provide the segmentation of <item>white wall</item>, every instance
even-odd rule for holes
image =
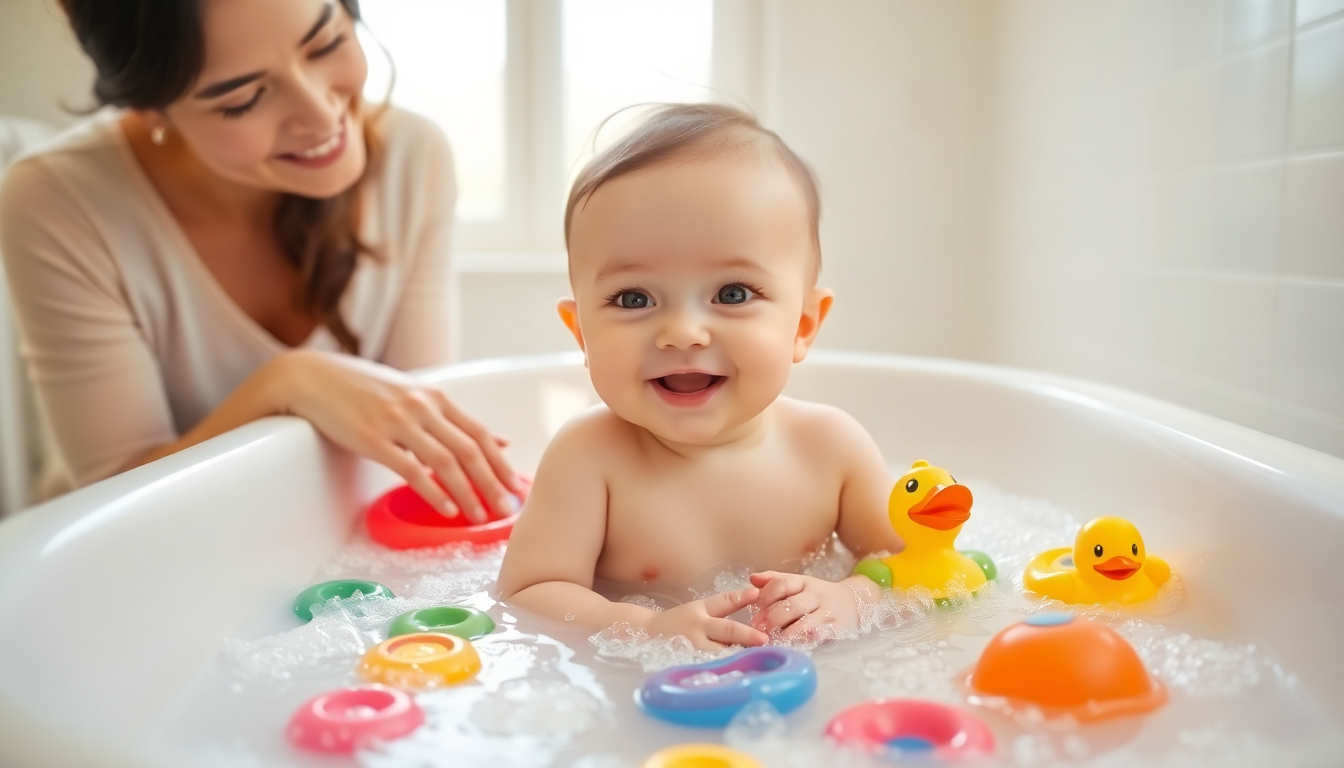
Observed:
[[[1074,374],[1139,390],[1325,451],[1344,456],[1344,1],[1323,0],[1197,0],[1175,3],[1165,0],[1001,0],[995,65],[995,178],[988,270],[993,288],[986,327],[987,356],[998,361]]]
[[[837,302],[818,343],[823,347],[971,358],[978,351],[982,298],[977,266],[983,245],[990,124],[988,77],[993,16],[979,0],[849,0],[820,3],[810,0],[769,0],[764,7],[763,84],[759,109],[763,119],[815,167],[823,188],[823,283],[837,291]]]
[[[93,68],[78,50],[57,0],[0,0],[0,114],[25,116],[56,125],[65,125],[79,118],[64,108],[85,109],[93,104],[90,90]]]

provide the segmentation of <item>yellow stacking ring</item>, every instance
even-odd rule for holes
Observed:
[[[718,744],[698,743],[678,745],[661,750],[646,759],[640,768],[765,768],[761,763],[749,755]]]
[[[419,689],[455,685],[473,678],[481,670],[481,661],[475,649],[467,640],[448,634],[425,632],[402,635],[391,638],[366,652],[358,666],[359,674],[367,680],[397,687]]]

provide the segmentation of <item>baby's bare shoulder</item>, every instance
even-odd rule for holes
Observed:
[[[635,438],[632,425],[614,414],[602,403],[582,411],[573,417],[560,429],[547,446],[547,453],[583,451],[588,460],[604,454],[621,455]]]
[[[874,444],[872,438],[864,427],[851,415],[839,407],[782,397],[775,401],[781,425],[793,440],[806,447],[810,453],[838,456],[852,455],[857,447]]]

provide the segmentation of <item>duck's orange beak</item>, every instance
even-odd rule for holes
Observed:
[[[1127,579],[1140,570],[1142,564],[1125,556],[1114,556],[1106,561],[1093,566],[1094,570],[1106,577],[1117,581]]]
[[[973,498],[969,489],[959,483],[947,486],[938,486],[921,501],[909,510],[908,514],[911,520],[921,525],[942,531],[951,530],[969,520]]]

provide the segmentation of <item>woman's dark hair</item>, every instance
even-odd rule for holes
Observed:
[[[204,0],[60,0],[76,37],[97,70],[93,93],[100,104],[143,110],[163,109],[179,99],[197,79],[204,65]],[[274,229],[287,260],[300,270],[299,306],[324,324],[348,353],[358,353],[359,341],[340,315],[339,302],[353,275],[359,255],[369,250],[358,240],[363,179],[335,197],[320,199],[284,194],[275,214]],[[382,149],[371,119],[365,121],[364,135],[368,154],[365,177]],[[359,0],[337,0],[354,19],[359,20]]]

